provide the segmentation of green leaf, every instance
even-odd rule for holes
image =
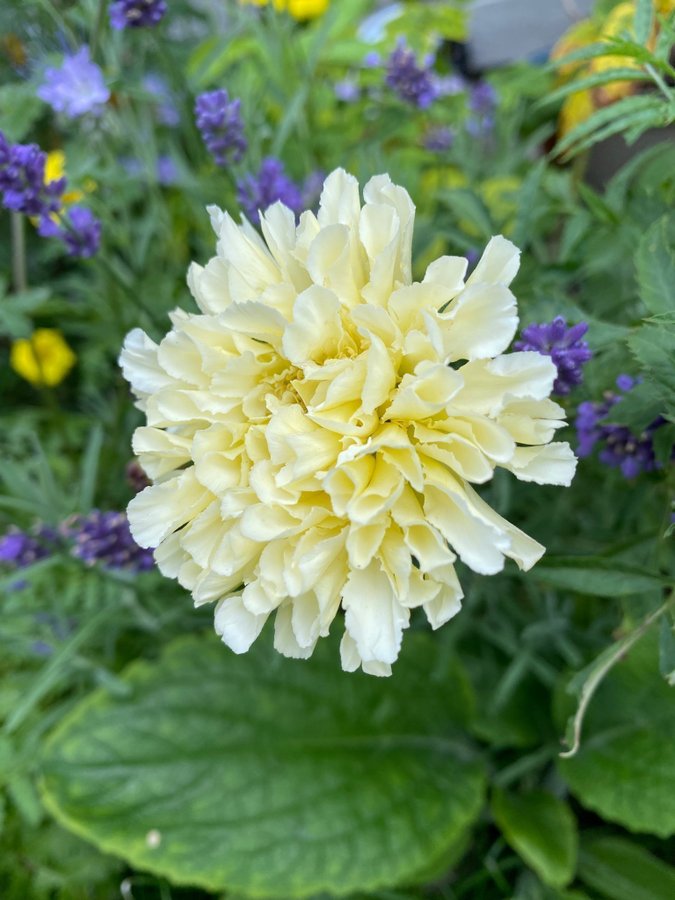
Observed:
[[[470,189],[459,188],[451,190],[440,190],[439,199],[454,212],[460,225],[464,227],[469,224],[479,231],[482,237],[489,238],[495,229],[489,212],[482,199]]]
[[[584,840],[581,846],[579,861],[579,878],[608,900],[671,900],[675,895],[675,868],[665,863],[637,844],[623,838],[606,836]]]
[[[585,147],[599,139],[600,134],[604,137],[621,131],[627,122],[633,123],[635,115],[642,116],[653,116],[657,118],[661,114],[663,105],[661,100],[649,95],[640,95],[625,98],[609,106],[600,109],[570,132],[560,141],[556,145],[554,149],[555,154],[560,155],[565,153],[572,148],[572,153],[577,153]]]
[[[652,31],[654,15],[653,0],[637,0],[633,25],[633,29],[636,40],[639,44],[646,45]]]
[[[588,76],[573,80],[563,85],[546,96],[541,105],[557,102],[571,94],[620,81],[652,81],[651,77],[646,73],[638,69],[625,66],[601,71]]]
[[[586,714],[583,739],[579,752],[572,758],[558,760],[559,769],[579,802],[610,821],[618,823],[634,831],[644,831],[666,838],[675,832],[675,720],[672,691],[659,675],[656,637],[649,635],[633,645],[604,678]]]
[[[626,596],[660,587],[663,582],[651,572],[611,559],[592,557],[559,557],[549,556],[535,568],[533,573],[536,577],[556,587],[575,591],[582,594],[604,597]]]
[[[650,227],[641,238],[635,257],[638,283],[641,298],[652,314],[675,311],[675,259],[672,216],[665,216]]]
[[[666,397],[672,399],[675,395],[675,368],[672,363],[675,358],[675,323],[662,321],[646,323],[628,338],[628,344],[631,351],[645,371],[645,375],[663,391]]]
[[[247,655],[234,656],[213,637],[182,639],[171,644],[159,662],[133,664],[123,677],[132,690],[129,697],[113,697],[101,689],[80,705],[59,727],[46,746],[43,786],[47,806],[65,826],[135,866],[170,878],[175,883],[238,891],[252,897],[300,898],[323,891],[340,894],[395,884],[413,877],[455,846],[480,811],[484,787],[483,768],[454,734],[468,722],[472,702],[469,684],[454,658],[438,654],[439,643],[426,634],[409,634],[390,680],[340,672],[335,640],[324,640],[309,661],[285,660],[260,639]]]
[[[565,887],[575,875],[577,850],[577,835],[576,822],[568,804],[543,790],[524,794],[514,794],[497,789],[493,792],[492,805],[493,816],[507,842],[537,874],[547,884],[553,887]]]
[[[29,81],[24,81],[17,83],[11,83],[0,86],[0,130],[4,132],[7,139],[11,142],[21,141],[28,133],[44,109],[44,103],[35,95],[35,85]]]
[[[625,425],[630,428],[637,434],[641,432],[662,412],[663,404],[661,397],[656,396],[652,385],[642,382],[637,384],[614,405],[603,419],[603,422]]]

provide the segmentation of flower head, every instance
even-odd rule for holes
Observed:
[[[95,509],[86,515],[76,517],[67,528],[67,535],[73,540],[72,555],[80,559],[90,566],[99,565],[106,569],[115,570],[146,571],[152,568],[154,564],[152,553],[139,547],[132,537],[126,515],[122,512],[104,512]]]
[[[57,112],[61,112],[72,119],[87,114],[96,116],[101,114],[103,107],[110,97],[110,92],[105,83],[102,71],[97,64],[90,60],[89,47],[85,46],[73,55],[66,55],[60,68],[50,67],[46,69],[43,82],[37,90],[37,95]]]
[[[195,109],[196,124],[209,151],[219,166],[225,166],[241,159],[247,148],[247,142],[243,132],[239,99],[230,100],[228,92],[223,89],[203,93],[196,98]]]
[[[614,406],[620,403],[633,388],[637,382],[625,373],[616,379],[616,385],[622,393],[606,392],[602,402],[585,402],[579,405],[575,425],[579,442],[578,451],[579,457],[587,457],[592,453],[597,444],[600,448],[598,459],[608,467],[619,468],[626,478],[633,478],[642,473],[652,471],[658,467],[654,452],[653,439],[654,432],[666,423],[661,415],[651,422],[639,435],[634,434],[627,426],[606,421],[606,417]]]
[[[582,322],[568,328],[564,319],[558,315],[551,323],[531,324],[522,331],[521,338],[514,343],[514,350],[533,350],[550,356],[556,366],[558,374],[552,392],[561,396],[569,394],[573,387],[580,385],[583,380],[583,365],[591,359],[593,354],[583,337],[589,329],[587,323]]]
[[[120,30],[127,28],[150,27],[158,24],[167,12],[167,3],[163,0],[115,0],[110,4],[109,11],[110,21],[113,28]]]
[[[63,177],[47,180],[46,168],[47,156],[36,144],[23,145],[19,144],[11,145],[0,131],[0,190],[5,208],[36,217],[47,217],[60,209],[67,180]]]
[[[408,47],[404,39],[401,39],[387,61],[386,84],[398,95],[400,99],[422,109],[428,108],[438,96],[438,89],[430,68],[431,60],[425,60],[422,65],[418,65],[414,51]]]
[[[76,357],[59,330],[48,328],[41,328],[34,331],[30,338],[17,339],[12,343],[10,353],[10,364],[16,373],[36,387],[54,387],[64,379],[76,362]]]
[[[237,199],[246,216],[252,221],[257,223],[259,211],[263,211],[277,201],[281,202],[298,216],[302,208],[302,193],[299,187],[287,176],[282,162],[274,158],[267,158],[263,162],[256,176],[248,175],[237,182]]]
[[[262,238],[245,219],[240,226],[214,206],[209,210],[218,239],[216,256],[204,268],[193,263],[188,281],[201,313],[173,312],[171,330],[158,346],[138,328],[128,335],[119,361],[148,419],[135,433],[132,447],[153,483],[132,500],[127,513],[138,544],[154,548],[159,569],[192,591],[196,604],[216,601],[215,628],[235,653],[246,652],[271,614],[275,615],[275,648],[291,657],[307,657],[343,608],[346,625],[341,647],[343,669],[386,675],[398,654],[411,609],[421,606],[434,629],[459,612],[462,591],[453,565],[457,557],[482,575],[501,571],[507,556],[528,570],[545,549],[491,509],[474,487],[490,480],[497,465],[524,481],[568,485],[577,462],[567,444],[549,442],[564,422],[564,410],[548,398],[557,372],[551,359],[534,352],[505,353],[517,327],[516,301],[508,286],[518,270],[518,250],[501,236],[492,239],[468,281],[466,259],[445,256],[430,264],[422,281],[413,283],[411,258],[414,206],[406,191],[381,174],[367,182],[362,206],[357,181],[340,169],[326,178],[318,214],[303,212],[297,225],[293,211],[278,202],[261,215]]]

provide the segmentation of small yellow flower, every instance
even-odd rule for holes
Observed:
[[[309,20],[317,18],[325,13],[329,5],[330,0],[272,0],[272,4],[275,10],[280,11],[287,10],[290,15],[297,20],[302,21]],[[269,0],[239,0],[243,5],[268,6]]]
[[[65,161],[65,153],[60,149],[49,152],[46,159],[44,179],[47,184],[66,176]],[[84,196],[84,192],[78,189],[73,189],[63,193],[62,200],[63,208],[76,203],[82,200]],[[95,187],[95,182],[88,178],[85,184],[86,192],[91,192]]]
[[[62,381],[76,362],[76,356],[58,329],[42,328],[37,330],[27,339],[17,339],[12,344],[10,354],[10,365],[15,372],[36,387],[54,387]]]

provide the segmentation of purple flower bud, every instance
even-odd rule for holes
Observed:
[[[244,154],[248,145],[243,133],[243,126],[240,113],[240,99],[230,100],[226,89],[220,89],[198,95],[195,105],[196,124],[208,149],[218,166],[224,166],[240,160]]]
[[[631,390],[637,382],[628,375],[620,375],[616,381],[617,387],[625,393],[620,396],[612,392],[606,392],[603,402],[585,402],[579,405],[575,424],[579,443],[577,452],[580,458],[589,456],[598,444],[600,451],[598,457],[601,462],[609,467],[620,468],[625,478],[633,478],[643,472],[652,471],[659,467],[654,455],[653,433],[665,423],[665,419],[659,415],[640,435],[636,435],[626,426],[604,421],[610,410],[624,399],[625,394]]]
[[[62,112],[72,119],[89,113],[96,116],[102,113],[104,105],[111,95],[99,66],[90,60],[89,47],[85,46],[73,55],[66,55],[60,68],[49,67],[45,70],[44,81],[37,91],[37,95],[57,112]]]
[[[551,323],[531,324],[522,331],[521,338],[514,343],[514,349],[520,351],[536,351],[551,358],[559,372],[553,386],[553,392],[560,396],[568,395],[573,387],[581,384],[583,380],[582,366],[592,358],[592,353],[586,341],[582,340],[588,329],[588,325],[583,322],[568,328],[564,319],[558,315]]]
[[[88,515],[76,517],[69,525],[66,532],[73,541],[72,555],[91,566],[98,565],[110,570],[148,571],[154,564],[152,551],[140,548],[135,542],[131,534],[127,518],[124,512],[103,512],[93,509]]]
[[[150,27],[158,24],[167,12],[167,3],[163,0],[116,0],[110,4],[109,11],[110,21],[113,28],[120,30],[127,28]]]
[[[352,78],[347,77],[339,81],[334,84],[334,92],[337,99],[346,103],[352,103],[357,101],[360,97],[360,89],[358,83]]]
[[[431,60],[425,60],[422,66],[418,65],[414,51],[408,47],[404,39],[401,39],[388,59],[385,82],[398,96],[402,100],[422,109],[428,108],[438,96],[438,88],[430,70]]]
[[[298,216],[303,208],[302,195],[300,189],[285,173],[283,163],[275,158],[267,158],[263,162],[256,176],[248,175],[237,182],[237,199],[242,209],[249,220],[258,224],[258,211],[263,212],[275,202],[280,201]]]

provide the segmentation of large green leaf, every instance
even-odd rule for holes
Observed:
[[[584,882],[609,900],[671,900],[675,895],[675,868],[666,864],[638,845],[622,838],[608,836],[586,839],[580,848],[579,876]]]
[[[653,573],[610,558],[590,557],[564,557],[546,556],[533,572],[534,576],[553,586],[587,595],[607,597],[624,596],[660,587],[663,582]]]
[[[340,894],[407,881],[451,851],[480,811],[484,774],[461,735],[472,708],[470,687],[456,661],[436,653],[438,643],[426,635],[409,634],[390,680],[340,672],[335,640],[323,640],[308,662],[283,660],[262,639],[248,654],[236,658],[214,638],[188,638],[172,643],[158,663],[134,663],[123,677],[131,689],[128,697],[113,697],[101,690],[86,700],[60,725],[47,744],[42,790],[48,807],[66,826],[105,850],[178,883],[189,883],[215,890],[226,888],[256,897],[300,897],[323,891]]]
[[[580,750],[573,758],[558,761],[560,770],[581,803],[611,821],[617,822],[632,830],[649,832],[665,838],[675,832],[675,695],[659,674],[656,638],[649,636],[632,647],[625,658],[617,663],[597,690],[586,715]]]
[[[575,819],[568,805],[562,800],[544,791],[516,794],[495,789],[492,800],[492,810],[495,820],[507,842],[538,875],[545,883],[555,887],[563,887],[571,881],[575,874],[577,847],[577,832]]]
[[[666,216],[653,224],[641,238],[635,258],[640,296],[651,313],[656,314],[675,311],[675,253],[673,249],[673,239],[675,235],[675,227],[671,216]]]

